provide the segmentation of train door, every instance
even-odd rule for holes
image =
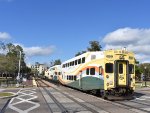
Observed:
[[[117,77],[116,75],[117,83],[118,86],[123,86],[127,85],[127,62],[125,61],[117,61]]]

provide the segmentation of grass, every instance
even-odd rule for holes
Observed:
[[[0,97],[7,97],[15,95],[14,94],[7,92],[0,92]]]

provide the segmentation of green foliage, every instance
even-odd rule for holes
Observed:
[[[62,60],[58,59],[54,61],[54,65],[61,65],[61,61]]]
[[[142,73],[148,77],[149,79],[150,75],[150,63],[145,63],[137,65],[135,67],[135,74],[137,79],[140,80],[141,76]]]
[[[77,56],[78,56],[84,53],[86,53],[86,51],[81,51],[83,52],[78,52],[78,53],[74,55]]]
[[[87,51],[97,51],[101,51],[101,47],[102,48],[98,41],[91,41],[89,42],[90,46],[90,47],[87,48]],[[86,51],[81,51],[83,52],[79,52],[74,55],[77,56],[78,56],[86,52]]]
[[[4,43],[0,43],[0,50],[5,50],[6,54],[0,54],[0,72],[9,73],[17,73],[18,71],[18,66],[19,68],[18,64],[19,66],[20,53],[21,51],[21,71],[24,72],[28,71],[29,73],[29,71],[26,66],[26,63],[24,61],[25,53],[24,55],[23,48],[21,46],[12,44],[13,43],[9,43],[5,45]]]
[[[145,74],[146,73],[149,77],[150,75],[150,63],[144,63],[140,65],[140,67],[143,73]]]
[[[89,51],[101,51],[101,47],[102,48],[98,41],[91,41],[89,43],[90,45],[91,46],[86,49]]]
[[[140,81],[139,80],[141,79],[142,69],[141,70],[140,66],[136,65],[135,68],[135,72],[136,80]]]
[[[0,97],[6,97],[7,95],[7,97],[15,95],[13,93],[7,92],[1,92],[0,95]]]

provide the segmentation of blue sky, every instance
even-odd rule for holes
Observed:
[[[26,54],[26,63],[34,63],[35,61],[44,62],[49,62],[52,60],[59,59],[59,58],[63,61],[73,57],[79,51],[85,50],[89,45],[89,41],[94,40],[99,41],[102,46],[104,50],[112,48],[112,49],[119,48],[126,46],[130,50],[136,53],[136,58],[142,62],[150,62],[150,50],[147,49],[150,48],[150,6],[149,8],[150,2],[149,0],[0,0],[0,40],[7,42],[11,42],[15,44],[19,44],[23,46]]]

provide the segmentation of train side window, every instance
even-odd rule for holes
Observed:
[[[85,57],[82,58],[82,63],[85,63]]]
[[[72,66],[72,62],[70,62],[70,66]]]
[[[73,76],[69,75],[69,80],[73,79],[71,77]]]
[[[75,60],[75,65],[77,65],[77,60]]]
[[[74,65],[74,60],[72,63],[73,67]]]
[[[69,80],[71,80],[71,76],[69,74]]]
[[[78,64],[81,64],[81,59],[78,59]]]
[[[75,82],[77,78],[75,75],[74,78]]]
[[[134,65],[133,64],[129,64],[129,74],[134,74]]]
[[[95,68],[91,68],[90,71],[90,75],[95,75]]]
[[[72,75],[71,78],[72,81],[74,79]]]
[[[96,55],[91,55],[91,60],[92,60],[96,59]]]
[[[69,77],[67,74],[67,79],[68,81]]]
[[[123,72],[123,64],[119,64],[119,74],[122,74]]]
[[[68,62],[68,66],[69,68],[69,64]]]
[[[89,68],[87,68],[86,71],[86,75],[89,75]]]
[[[99,75],[102,75],[102,66],[100,66],[99,69]]]
[[[113,73],[113,63],[106,63],[105,66],[105,72],[108,73]]]

